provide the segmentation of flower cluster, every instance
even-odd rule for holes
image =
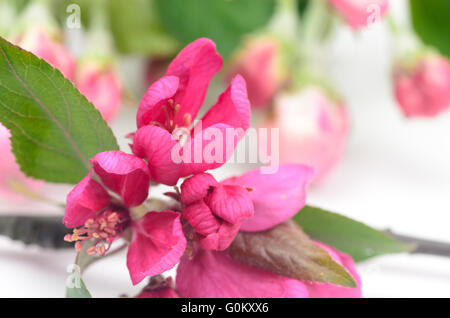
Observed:
[[[313,175],[312,169],[302,165],[282,165],[276,174],[264,175],[260,169],[220,181],[205,171],[219,167],[228,159],[229,153],[224,153],[217,162],[211,162],[202,156],[193,162],[173,162],[172,149],[182,143],[181,152],[196,152],[196,141],[213,128],[246,131],[250,124],[250,104],[248,100],[245,82],[238,74],[215,104],[203,117],[201,131],[192,122],[203,103],[211,78],[221,68],[222,60],[210,39],[198,39],[184,48],[169,66],[165,76],[151,85],[140,104],[137,116],[137,131],[133,134],[132,155],[117,151],[100,152],[91,161],[93,170],[68,194],[64,224],[73,229],[73,234],[67,235],[66,240],[75,242],[77,250],[85,249],[89,254],[105,254],[115,240],[122,238],[129,241],[127,264],[133,284],[140,283],[144,278],[153,276],[149,285],[139,297],[285,297],[360,296],[360,283],[351,258],[328,247],[324,247],[335,261],[346,267],[358,283],[358,288],[349,288],[320,283],[306,283],[238,262],[228,255],[227,249],[239,232],[258,232],[267,230],[288,220],[305,205],[306,188]],[[175,185],[185,177],[177,191],[166,194],[176,202],[157,211],[147,207],[150,181],[171,186]],[[178,262],[176,284],[156,276],[174,267]],[[187,131],[187,139],[177,138],[176,130]],[[234,147],[243,134],[237,133],[233,142]],[[203,148],[209,146],[207,142],[199,145]]]

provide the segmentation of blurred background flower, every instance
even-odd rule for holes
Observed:
[[[348,132],[348,114],[344,106],[339,100],[335,100],[319,87],[309,86],[295,92],[288,92],[278,95],[274,103],[274,112],[265,125],[266,128],[279,128],[279,143],[280,163],[299,163],[311,166],[314,170],[314,182],[318,182],[324,179],[332,170],[341,158],[346,143]]]
[[[183,46],[200,37],[212,38],[224,60],[225,70],[210,85],[210,95],[204,105],[210,105],[237,72],[246,79],[253,110],[253,127],[277,127],[280,133],[280,161],[308,164],[314,168],[316,185],[309,196],[312,202],[340,210],[381,227],[391,227],[448,240],[445,213],[450,185],[448,134],[448,108],[450,104],[450,44],[448,40],[450,7],[448,0],[363,0],[118,0],[110,1],[68,0],[0,0],[0,35],[37,55],[61,71],[94,105],[111,125],[123,150],[129,149],[125,135],[134,130],[138,102],[150,85],[166,71],[168,63]],[[30,192],[39,193],[48,186],[25,177],[20,171],[12,154],[8,130],[0,126],[0,190],[3,203],[1,213],[25,209],[20,200],[29,200]],[[426,260],[401,282],[402,266],[389,263],[383,270],[386,276],[374,274],[362,285],[375,295],[390,296],[398,290],[413,295],[414,288],[407,288],[417,273],[432,262]],[[421,284],[430,284],[429,291],[446,291],[433,286],[448,284],[448,280],[439,278],[434,281],[425,275]],[[53,185],[52,195],[62,197],[69,191],[67,187]],[[68,25],[68,18],[80,19],[80,28]],[[234,174],[233,168],[226,166],[219,172],[225,176]],[[81,15],[67,9],[70,3],[79,6]],[[396,278],[398,283],[387,292],[385,284]],[[411,266],[409,259],[400,259],[403,267]],[[108,294],[101,282],[96,287]],[[428,211],[430,218],[423,219],[423,211]],[[406,121],[403,117],[420,118]]]
[[[450,107],[450,62],[444,57],[433,54],[428,54],[418,58],[412,62],[408,61],[403,61],[399,63],[394,70],[395,90],[395,96],[402,111],[408,117],[433,117],[446,110]]]

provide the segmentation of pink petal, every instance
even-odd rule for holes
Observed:
[[[186,247],[186,241],[180,220],[180,214],[172,211],[166,211],[162,212],[149,212],[138,222],[132,223],[133,231],[133,236],[128,250],[127,259],[127,264],[133,284],[136,285],[146,277],[160,274],[172,268],[178,263],[180,258],[183,254]]]
[[[182,213],[187,222],[194,228],[197,233],[206,236],[210,234],[215,233],[219,230],[221,224],[220,220],[213,215],[210,209],[203,201],[204,200],[200,200],[192,204],[191,204],[184,208]]]
[[[213,189],[211,193],[205,198],[205,201],[211,209],[214,214],[224,220],[232,224],[235,224],[239,222],[244,218],[252,217],[254,213],[253,203],[247,190],[241,186],[223,185],[219,185]]]
[[[238,138],[227,138],[227,130],[234,129],[230,126],[223,124],[216,124],[202,130],[201,131],[198,127],[193,130],[194,136],[185,143],[183,147],[183,152],[188,154],[189,161],[183,163],[182,172],[182,176],[187,176],[204,172],[205,171],[218,168],[222,166],[232,156],[238,142]]]
[[[152,84],[140,102],[137,114],[137,126],[140,128],[153,122],[158,122],[164,124],[166,118],[162,106],[164,105],[168,106],[168,100],[174,97],[175,94],[179,88],[179,78],[175,76],[164,76],[159,80]]]
[[[358,298],[362,297],[361,288],[361,280],[356,270],[355,263],[351,257],[331,247],[319,242],[314,243],[326,250],[335,261],[346,268],[353,277],[357,284],[357,288],[348,288],[329,284],[319,283],[313,283],[307,285],[309,293],[311,298]]]
[[[91,161],[95,172],[100,178],[105,186],[121,196],[125,203],[129,206],[135,206],[139,205],[147,198],[150,178],[147,166],[143,160],[135,156],[119,151],[108,151],[97,154]]]
[[[182,258],[177,270],[176,283],[178,291],[181,297],[194,298],[268,298],[291,297],[308,297],[308,292],[305,284],[298,281],[278,276],[270,272],[246,265],[234,260],[224,252],[216,252],[199,250],[193,259]]]
[[[312,169],[302,165],[284,165],[279,167],[279,170],[273,174],[262,174],[260,169],[250,171],[243,175],[238,177],[234,177],[224,180],[222,184],[240,185],[245,187],[252,188],[249,194],[253,202],[255,213],[253,217],[243,221],[241,231],[262,231],[270,228],[289,219],[299,211],[304,206],[306,198],[306,187],[313,175]]]
[[[176,163],[172,158],[172,150],[179,141],[173,139],[171,134],[165,129],[155,126],[149,126],[141,127],[135,134],[132,149],[134,154],[142,158],[146,158],[148,161],[148,167],[151,179],[152,181],[168,185],[175,185],[180,177],[182,177],[182,163]]]
[[[245,80],[238,74],[233,80],[227,89],[219,98],[217,102],[205,115],[202,119],[202,127],[205,129],[217,123],[222,123],[234,128],[241,128],[244,132],[250,127],[250,103],[248,99]],[[243,137],[242,134],[239,139]]]
[[[67,197],[64,217],[63,222],[69,229],[83,225],[88,219],[95,217],[97,213],[106,207],[110,201],[110,197],[106,190],[96,181],[92,179],[92,171],[90,171],[87,176],[80,181],[70,192]]]
[[[168,68],[166,75],[173,75],[179,77],[179,89],[174,99],[176,104],[180,104],[180,108],[177,119],[177,124],[183,126],[183,118],[186,113],[190,114],[191,118],[195,118],[204,100],[211,79],[220,69],[223,63],[222,59],[217,52],[215,44],[210,40],[205,38],[201,38],[186,46],[171,63]]]
[[[198,243],[201,249],[208,250],[222,251],[228,248],[236,236],[239,231],[240,225],[241,227],[241,222],[234,224],[229,223],[225,221],[221,221],[220,226],[217,231],[207,235],[203,235],[199,234],[197,238],[198,239]]]
[[[213,176],[207,173],[199,173],[187,179],[182,183],[181,187],[181,200],[184,205],[189,205],[206,197],[209,188],[213,186],[217,186],[218,183]]]

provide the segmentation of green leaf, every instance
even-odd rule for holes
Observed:
[[[72,274],[73,276],[72,277],[74,281],[78,281],[77,283],[73,283],[73,287],[67,287],[66,290],[66,298],[92,298],[91,294],[90,293],[86,287],[84,282],[79,274],[74,273]]]
[[[279,275],[289,277],[303,281],[329,283],[349,287],[356,287],[356,284],[351,275],[340,265],[333,260],[328,253],[309,239],[309,238],[295,222],[289,220],[268,230],[260,232],[240,232],[236,237],[227,251],[230,256],[243,263],[269,271]]]
[[[306,10],[309,4],[309,0],[298,0],[297,5],[298,12],[301,17],[303,17]]]
[[[335,247],[335,248],[352,256],[355,261],[362,261],[378,255],[409,252],[413,250],[414,246],[402,243],[392,238],[387,235],[364,224],[341,215],[310,206],[306,206],[293,218],[312,239],[316,240]]]
[[[0,122],[10,130],[12,135],[11,140],[13,152],[22,171],[28,176],[52,182],[67,183],[77,183],[85,176],[90,168],[89,159],[99,152],[119,149],[117,142],[112,132],[97,110],[60,72],[32,54],[0,38]]]
[[[72,272],[66,281],[66,298],[90,298],[92,297],[85,284],[81,277],[84,270],[92,263],[100,258],[86,253],[87,249],[93,245],[93,240],[85,242],[82,246],[82,250],[77,253],[75,261],[72,268],[69,268]]]
[[[450,57],[450,43],[449,39],[450,27],[450,1],[446,0],[410,0],[410,7],[413,26],[416,32],[425,44],[436,47],[441,53]]]
[[[238,45],[243,35],[263,26],[268,22],[274,11],[275,0],[269,0],[171,0],[156,0],[157,7],[162,23],[168,31],[184,44],[186,44],[200,37],[207,37],[215,41],[221,54],[227,58]]]

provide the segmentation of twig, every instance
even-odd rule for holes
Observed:
[[[417,247],[410,253],[417,254],[423,254],[434,255],[439,256],[450,257],[450,243],[441,242],[432,240],[423,239],[405,235],[397,234],[390,230],[386,230],[385,233],[399,241],[410,244],[413,244]]]

